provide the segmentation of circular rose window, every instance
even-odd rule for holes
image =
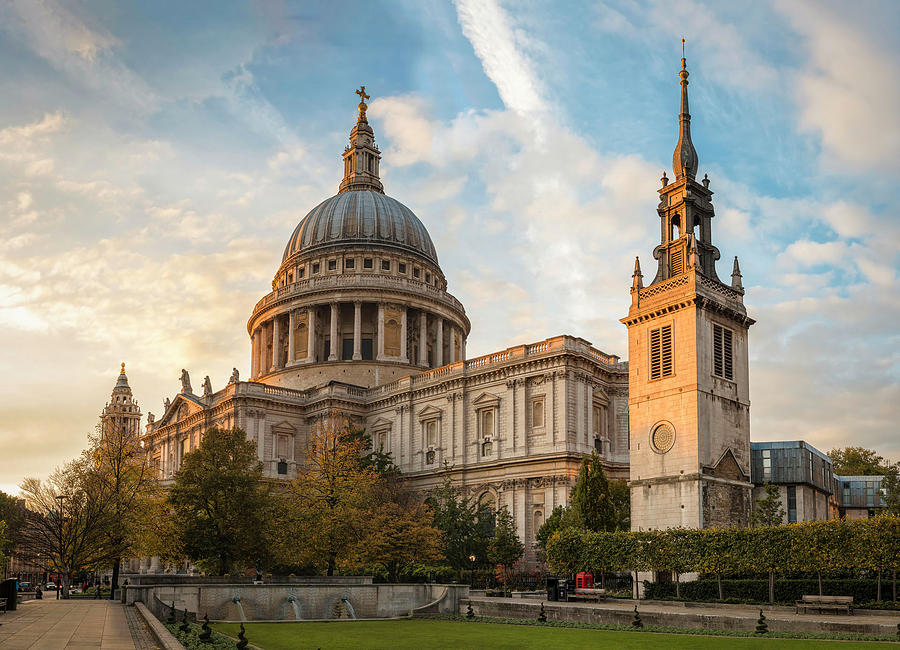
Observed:
[[[675,431],[671,424],[667,423],[661,423],[654,427],[651,434],[651,444],[654,450],[660,453],[665,453],[673,448],[675,439]]]

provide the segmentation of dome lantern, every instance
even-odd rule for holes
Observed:
[[[374,133],[372,128],[368,123],[366,115],[367,105],[365,100],[371,98],[365,91],[365,86],[361,86],[356,92],[360,97],[360,102],[358,106],[358,119],[350,134],[350,145],[346,147],[343,154],[344,164],[344,176],[339,188],[339,193],[351,191],[365,190],[383,193],[383,186],[379,177],[380,151],[374,143]]]

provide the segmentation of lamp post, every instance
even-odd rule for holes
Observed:
[[[475,564],[477,557],[473,554],[469,556],[469,559],[471,563],[471,588],[474,588],[474,570]]]
[[[58,565],[60,572],[57,577],[56,592],[56,599],[60,600],[61,585],[62,581],[63,557],[63,550],[64,546],[63,541],[63,504],[67,496],[63,494],[55,495],[55,498],[59,503],[57,514],[57,519],[59,532],[58,539],[59,548],[57,549],[59,562]]]

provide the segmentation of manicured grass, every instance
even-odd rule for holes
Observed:
[[[659,649],[663,650],[716,648],[764,650],[779,648],[802,650],[831,646],[838,650],[853,648],[873,648],[869,642],[751,638],[694,636],[679,634],[556,628],[498,624],[412,619],[414,620],[287,623],[245,623],[246,636],[250,643],[268,650],[291,650],[303,648],[317,648],[367,650],[371,649],[482,648],[515,650],[529,648],[544,650],[583,648]],[[235,637],[240,629],[238,624],[214,624],[216,630]]]

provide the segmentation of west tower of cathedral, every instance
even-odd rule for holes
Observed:
[[[140,435],[141,412],[137,402],[133,397],[125,371],[125,363],[123,362],[109,401],[104,408],[100,416],[102,432],[114,430],[118,432],[123,431],[129,435]]]
[[[628,328],[631,521],[633,530],[661,529],[679,526],[697,528],[716,526],[746,525],[750,509],[750,446],[748,356],[748,329],[753,323],[744,306],[740,271],[735,257],[730,285],[719,281],[715,267],[720,255],[712,240],[711,224],[714,214],[708,176],[697,182],[698,156],[691,139],[686,60],[682,57],[679,136],[673,157],[674,180],[670,182],[664,172],[659,192],[660,244],[652,251],[658,267],[651,283],[645,287],[639,261],[635,262],[628,316],[621,320]]]

